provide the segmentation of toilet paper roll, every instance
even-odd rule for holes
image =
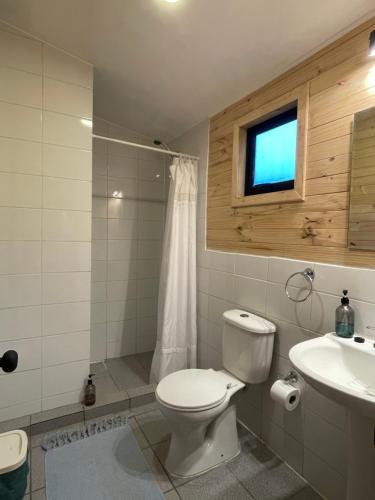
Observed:
[[[282,380],[277,380],[272,386],[270,390],[270,394],[272,399],[277,402],[281,404],[288,411],[292,411],[298,406],[300,399],[300,389],[295,387],[290,384],[285,382]]]

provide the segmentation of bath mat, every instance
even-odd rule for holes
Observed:
[[[162,500],[164,497],[147,464],[128,423],[113,420],[79,429],[75,431],[48,436],[42,443],[42,447],[47,450],[45,458],[47,500]]]

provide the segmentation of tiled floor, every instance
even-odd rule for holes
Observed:
[[[131,415],[129,420],[139,445],[157,481],[167,500],[288,500],[320,500],[319,496],[297,475],[287,465],[281,461],[253,435],[243,428],[239,428],[242,452],[236,459],[192,480],[183,480],[170,477],[163,466],[168,449],[170,436],[167,423],[155,404],[151,404],[121,413]],[[26,500],[45,500],[44,453],[40,447],[41,435],[33,437],[31,453],[31,493],[26,496]]]
[[[137,396],[150,391],[149,377],[151,366],[153,352],[147,352],[119,358],[108,359],[104,362],[91,364],[90,368],[91,372],[95,374],[95,384],[97,388],[97,398],[101,401],[108,401],[116,399],[120,393],[127,393],[129,397]]]

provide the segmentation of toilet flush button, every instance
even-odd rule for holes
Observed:
[[[249,314],[242,313],[244,314],[240,314],[240,317],[248,318],[249,316]]]

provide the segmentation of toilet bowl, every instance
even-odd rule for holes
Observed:
[[[276,329],[274,324],[264,319],[241,310],[232,310],[224,313],[223,346],[223,364],[225,369],[218,371],[211,369],[187,369],[172,373],[161,380],[156,389],[156,399],[161,411],[169,423],[172,432],[170,445],[165,465],[169,473],[178,477],[191,477],[201,474],[238,455],[240,451],[236,425],[236,407],[231,401],[232,396],[245,387],[245,383],[259,383],[265,381],[268,377],[273,347],[273,335]]]

